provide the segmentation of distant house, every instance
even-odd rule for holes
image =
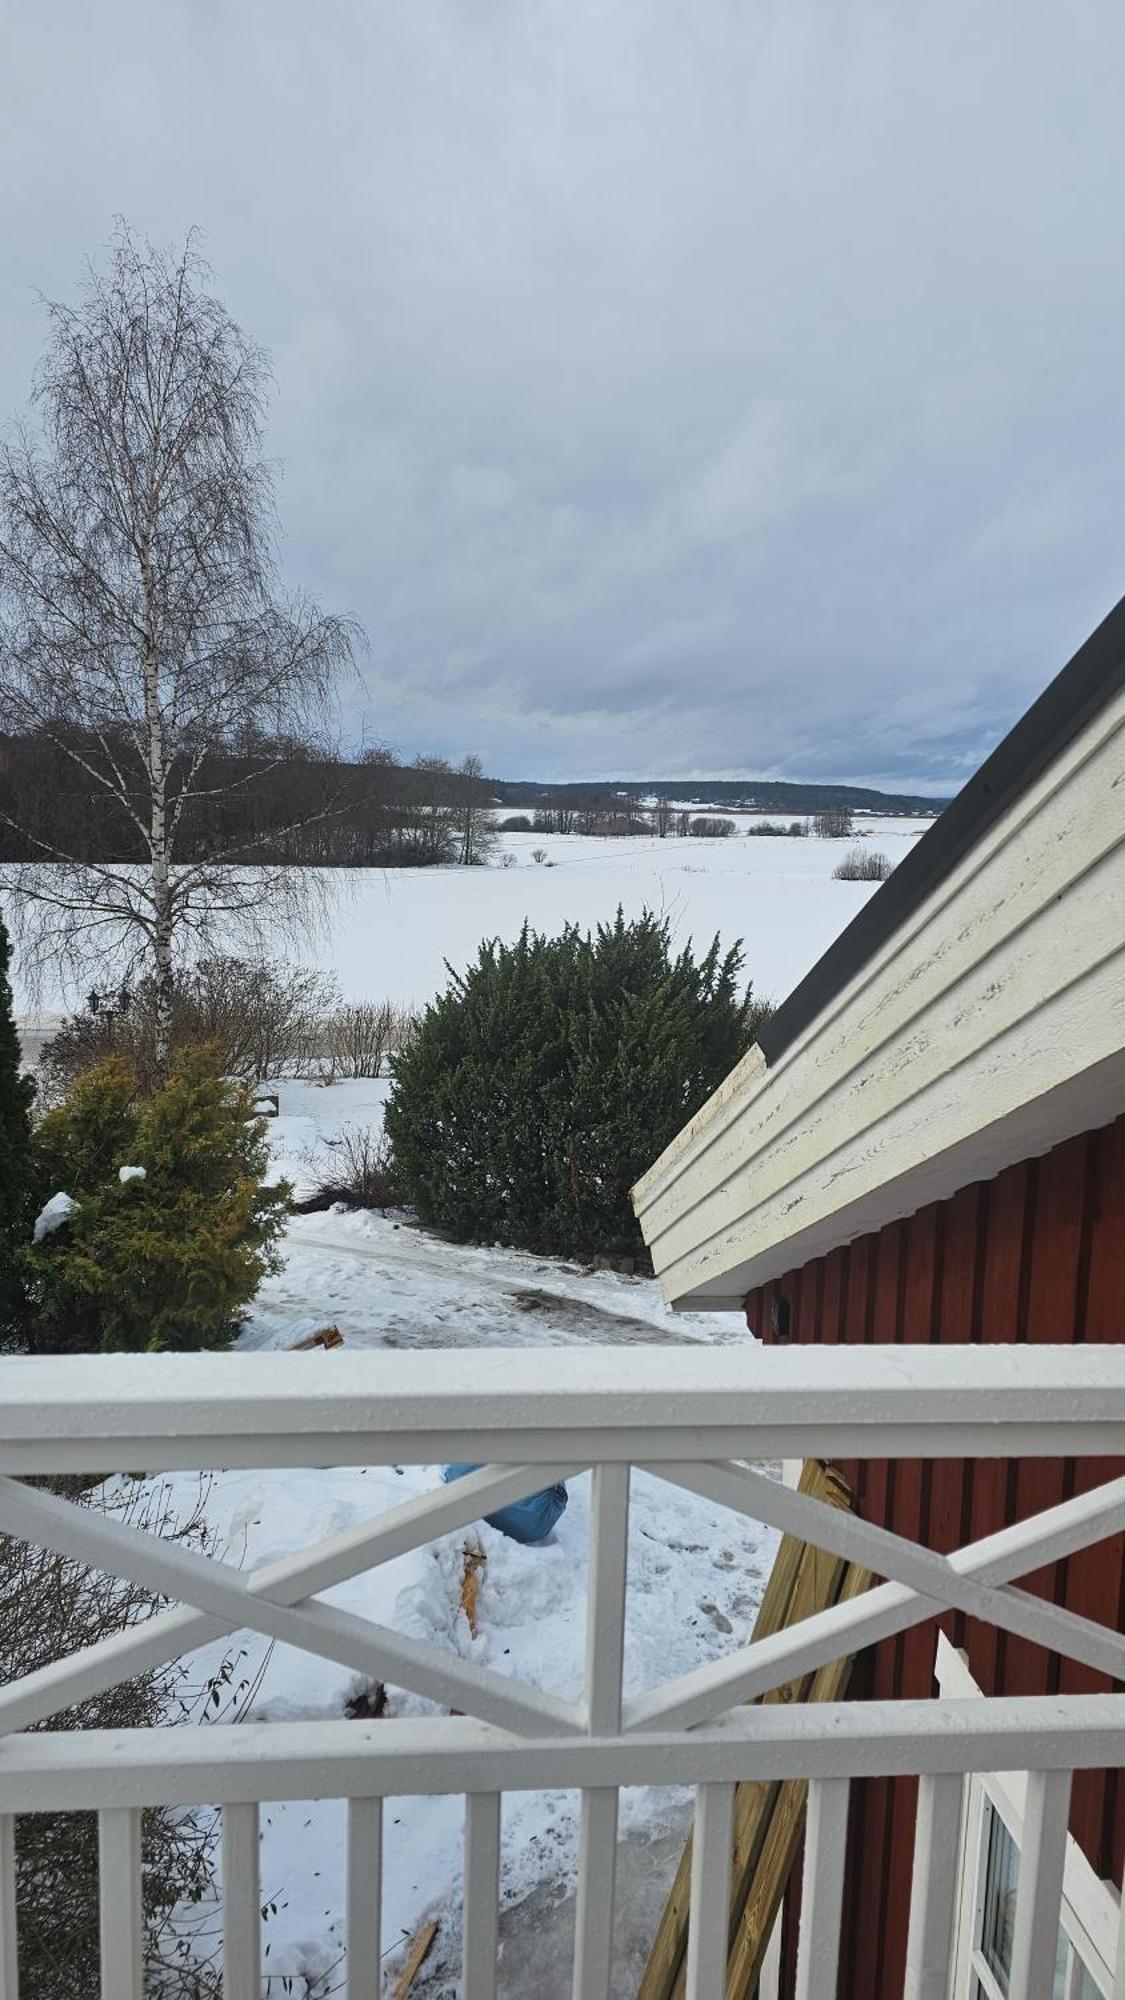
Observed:
[[[634,1199],[667,1298],[688,1309],[745,1307],[750,1329],[766,1343],[1119,1343],[1125,1340],[1125,601],[1097,630],[760,1033],[759,1043],[639,1184]],[[843,1464],[863,1517],[946,1552],[1109,1478],[1120,1465],[1016,1459]],[[839,2000],[897,2000],[903,1991],[916,1781],[882,1780],[853,1787]],[[1107,1679],[1028,1642],[953,1613],[880,1644],[860,1660],[851,1691],[880,1699],[1108,1690]],[[1113,1982],[1125,1846],[1125,1773],[1080,1771],[1073,1786],[1055,1994],[1073,2000],[1120,1992]],[[953,1994],[991,2000],[1007,1995],[1002,1918],[1022,1839],[1023,1780],[1004,1773],[973,1781],[963,1826]],[[1026,1587],[1117,1631],[1125,1610],[1121,1535],[1040,1572]],[[780,1991],[793,1993],[796,1879],[785,1916]]]

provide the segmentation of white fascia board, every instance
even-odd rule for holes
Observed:
[[[1008,1164],[1125,1110],[1125,1087],[1116,1059],[1125,1045],[1125,694],[1106,708],[774,1065],[745,1060],[637,1186],[633,1197],[666,1299],[679,1307],[731,1309],[750,1287]]]

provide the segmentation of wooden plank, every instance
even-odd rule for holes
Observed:
[[[940,1287],[940,1213],[936,1205],[930,1205],[909,1220],[902,1306],[902,1340],[905,1345],[930,1344],[935,1337]],[[896,1474],[896,1531],[923,1545],[927,1544],[931,1465],[929,1461],[908,1459],[899,1461]],[[932,1692],[933,1639],[926,1627],[914,1627],[896,1640],[896,1687],[922,1699]]]
[[[804,1807],[804,1787],[773,1784],[738,1785],[735,1798],[731,1901],[732,1979],[736,1953],[757,1963],[772,1920],[768,1907],[779,1898],[797,1846]],[[845,1565],[787,1534],[779,1545],[753,1629],[755,1640],[782,1631],[816,1607],[818,1586],[844,1596]],[[689,1835],[638,1992],[638,2000],[683,2000],[685,1985],[684,1958],[690,1900],[693,1842]],[[804,1464],[798,1484],[801,1492],[831,1504],[850,1508],[851,1496],[836,1469],[811,1459]],[[810,1698],[836,1699],[841,1685],[833,1667],[770,1691],[764,1698],[767,1704]],[[766,1869],[766,1900],[750,1894]],[[780,1837],[773,1822],[780,1805],[786,1833]],[[771,1835],[768,1861],[763,1858]]]
[[[689,1835],[638,1992],[638,2000],[669,2000],[678,1987],[682,1993],[683,1960],[690,1902],[692,1840]],[[779,1543],[754,1624],[753,1638],[763,1637],[783,1629],[790,1621],[790,1609],[806,1545],[788,1534]],[[736,1796],[733,1868],[736,1906],[740,1887],[752,1874],[760,1846],[767,1808],[777,1789],[773,1786],[741,1785]],[[830,1489],[826,1469],[816,1460],[808,1460],[802,1469],[798,1490],[826,1499]],[[764,1697],[768,1701],[783,1700],[789,1691],[780,1689]]]
[[[1027,1245],[1027,1225],[1031,1215],[1030,1174],[1026,1161],[1008,1169],[991,1184],[981,1277],[981,1325],[983,1342],[1010,1344],[1019,1338]],[[969,1539],[978,1539],[1007,1524],[1009,1469],[1005,1460],[976,1460],[972,1467]],[[992,1625],[971,1619],[966,1621],[965,1641],[971,1672],[986,1696],[996,1691],[1006,1640]]]
[[[394,1989],[394,2000],[405,2000],[413,1987],[418,1973],[429,1955],[439,1931],[438,1920],[430,1920],[415,1935]]]
[[[1075,1335],[1087,1140],[1084,1136],[1059,1147],[1031,1166],[1036,1193],[1023,1307],[1023,1335],[1028,1344],[1072,1342]],[[1013,1518],[1022,1519],[1060,1502],[1066,1495],[1066,1467],[1061,1459],[1026,1458],[1015,1465]],[[1058,1691],[1058,1661],[1042,1649],[1009,1635],[1004,1651],[1004,1692],[1028,1695]],[[1057,1586],[1057,1566],[1052,1564],[1023,1578],[1021,1586],[1026,1592],[1054,1600]]]
[[[807,1788],[802,1781],[792,1780],[780,1786],[763,1843],[760,1862],[744,1904],[732,1946],[728,1975],[727,2000],[752,2000],[776,1916],[791,1880],[803,1833]],[[854,1663],[846,1657],[818,1670],[805,1697],[810,1702],[838,1701],[845,1697]],[[838,1597],[841,1602],[863,1594],[874,1581],[869,1572],[854,1566],[847,1571]]]

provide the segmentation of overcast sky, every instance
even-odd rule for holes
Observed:
[[[959,783],[1125,589],[1125,120],[1121,112],[1125,9],[1114,0],[519,0],[6,0],[0,24],[0,411],[21,410],[44,330],[37,292],[68,297],[118,215],[163,242],[196,225],[229,309],[272,350],[278,383],[269,442],[281,465],[286,576],[365,624],[371,645],[344,706],[347,732],[414,752],[476,753],[499,775],[769,775],[885,781],[931,791]]]

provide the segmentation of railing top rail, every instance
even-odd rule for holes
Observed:
[[[489,1790],[556,1789],[587,1785],[671,1784],[998,1770],[1116,1768],[1125,1760],[1125,1695],[1073,1695],[949,1701],[840,1702],[747,1707],[693,1730],[523,1739],[472,1718],[390,1718],[373,1725],[347,1721],[308,1721],[114,1731],[42,1732],[10,1736],[0,1744],[0,1813],[172,1802],[183,1805],[292,1799],[452,1793],[478,1790],[486,1770]]]
[[[261,1465],[431,1462],[440,1457],[536,1463],[563,1457],[576,1462],[818,1455],[844,1457],[1125,1456],[1125,1347],[892,1346],[772,1349],[768,1348],[555,1351],[508,1349],[414,1353],[162,1355],[0,1359],[0,1472]]]

